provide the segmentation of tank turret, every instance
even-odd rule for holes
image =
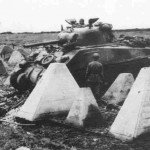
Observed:
[[[76,45],[79,46],[96,45],[108,43],[112,42],[113,39],[112,26],[111,24],[102,23],[102,22],[99,23],[97,22],[98,18],[91,18],[93,19],[89,19],[88,24],[84,24],[84,19],[80,19],[78,24],[75,19],[72,19],[66,20],[67,23],[71,25],[71,26],[66,28],[66,29],[61,31],[58,35],[58,39],[59,41],[68,42],[76,42]]]

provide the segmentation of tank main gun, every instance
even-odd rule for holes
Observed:
[[[42,42],[38,43],[28,44],[23,45],[24,48],[29,48],[41,46],[46,46],[52,44],[58,44],[59,42],[59,40],[51,40],[53,41]]]

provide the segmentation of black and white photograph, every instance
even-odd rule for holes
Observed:
[[[150,20],[150,0],[0,0],[0,150],[150,150]]]

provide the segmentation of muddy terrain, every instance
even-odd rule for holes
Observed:
[[[114,120],[118,112],[118,111],[113,109],[109,110],[108,108],[106,111],[105,107],[100,107],[101,113],[104,119],[104,123],[97,127],[92,128],[90,127],[83,129],[76,128],[66,124],[64,122],[66,115],[51,117],[47,117],[42,121],[32,123],[30,122],[19,121],[19,125],[14,124],[11,119],[7,122],[1,120],[0,129],[0,145],[1,149],[6,150],[10,150],[10,149],[14,150],[19,147],[24,146],[34,150],[48,150],[63,149],[70,150],[68,149],[75,150],[100,150],[98,149],[105,150],[148,150],[150,146],[149,140],[150,134],[143,135],[131,142],[124,142],[116,139],[108,132],[110,127]],[[7,97],[7,105],[10,109],[18,103],[25,101],[29,94],[28,91],[23,94],[21,93],[15,93],[15,90],[8,88],[1,87],[1,89],[5,91],[5,97],[1,97],[1,101]]]

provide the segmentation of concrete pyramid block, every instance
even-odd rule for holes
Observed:
[[[13,52],[10,57],[8,61],[9,64],[12,65],[16,65],[16,64],[21,62],[21,61],[25,59],[24,57],[20,52],[16,50],[16,51]]]
[[[119,74],[115,81],[113,83],[107,91],[102,98],[102,99],[106,100],[109,104],[117,104],[117,105],[123,102],[124,102],[124,101],[126,98],[134,82],[134,78],[132,74],[130,73],[122,73],[120,74]]]
[[[66,119],[66,122],[75,126],[81,127],[90,126],[94,126],[102,124],[103,118],[102,120],[102,116],[98,107],[98,105],[90,88],[81,88],[77,99],[74,101],[72,106]]]
[[[4,46],[3,47],[0,54],[1,56],[4,60],[8,60],[10,57],[14,50],[10,47],[6,45]]]
[[[17,150],[31,150],[29,148],[22,146],[16,149]]]
[[[33,90],[24,104],[21,108],[17,115],[17,117],[23,118],[30,121],[34,121],[34,120],[39,118],[42,114],[49,113],[56,113],[69,112],[70,109],[73,102],[76,98],[78,93],[79,87],[75,80],[64,63],[53,63],[51,64],[50,64],[46,71],[44,73],[42,77],[39,81],[36,86]]]
[[[144,133],[149,132],[150,132],[150,67],[145,67],[147,68],[142,68],[133,85],[131,90],[128,95],[123,105],[110,129],[110,133],[112,133],[115,137],[120,139],[123,140],[131,140]]]

